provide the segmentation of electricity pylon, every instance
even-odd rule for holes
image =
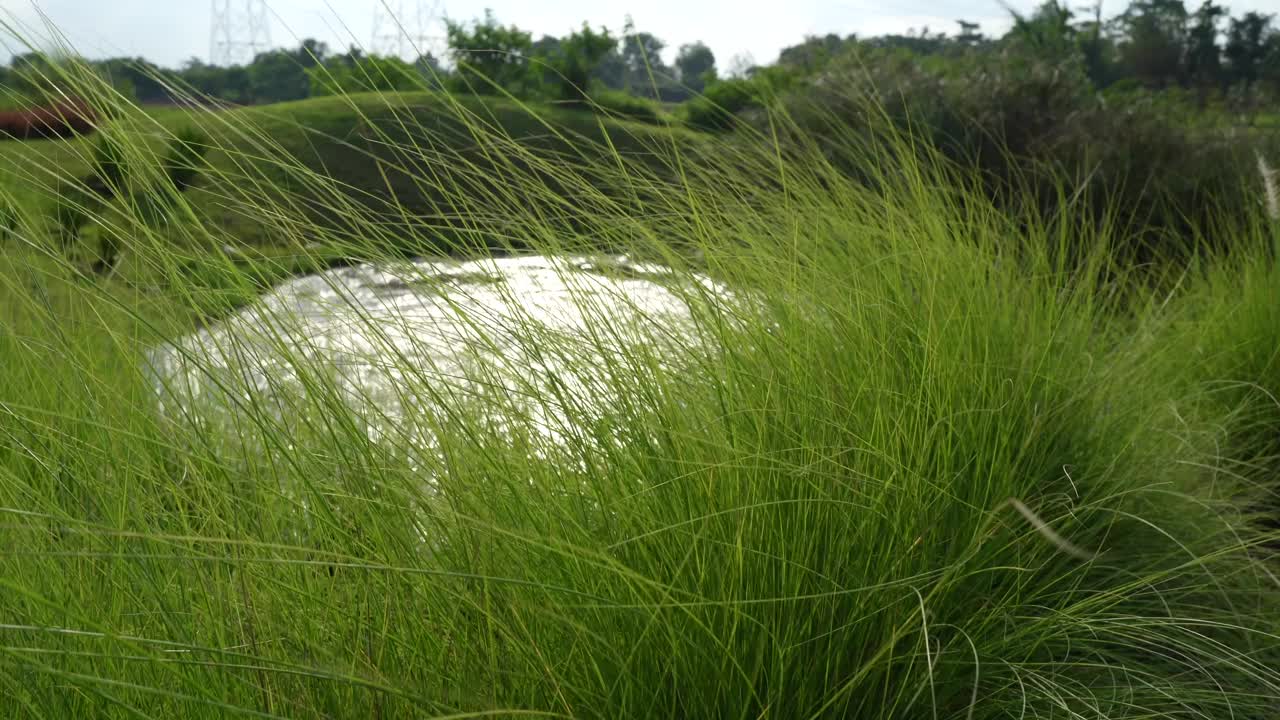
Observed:
[[[264,52],[271,48],[270,19],[265,0],[212,0],[210,55],[210,63],[214,65],[227,66],[250,63],[258,53]]]

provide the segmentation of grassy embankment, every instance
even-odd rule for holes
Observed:
[[[693,159],[673,132],[606,125],[612,145],[515,143],[460,105],[424,116],[396,113],[402,99],[367,97],[199,117],[212,142],[206,181],[157,222],[124,200],[97,213],[86,244],[111,231],[124,251],[113,277],[77,279],[41,238],[42,215],[25,216],[0,275],[0,538],[0,694],[18,716],[363,717],[527,715],[552,717],[1271,718],[1280,698],[1280,591],[1262,527],[1275,483],[1265,464],[1276,415],[1253,389],[1280,391],[1266,348],[1280,346],[1269,227],[1233,218],[1241,255],[1193,273],[1171,297],[1097,287],[1097,267],[1060,268],[1049,250],[1065,242],[1103,251],[1109,239],[1084,226],[1010,218],[971,198],[961,203],[956,178],[902,152],[868,157],[878,190],[845,181],[817,154],[780,158],[766,141],[726,143]],[[139,361],[142,348],[170,338],[183,323],[163,321],[164,308],[201,307],[211,289],[249,280],[259,267],[215,252],[225,241],[315,258],[325,252],[378,257],[433,249],[445,229],[452,248],[622,248],[662,257],[684,272],[690,257],[752,301],[729,307],[693,293],[688,299],[717,350],[675,359],[638,346],[603,375],[618,400],[601,419],[549,378],[530,376],[523,399],[569,417],[562,446],[550,448],[527,416],[500,429],[461,402],[433,426],[439,452],[409,460],[403,437],[372,441],[313,360],[296,359],[310,389],[287,420],[245,391],[234,432],[261,442],[230,445],[193,416],[161,416]],[[571,363],[622,330],[597,313],[579,350],[545,340],[536,324],[509,329],[526,353],[554,347]],[[156,145],[119,132],[136,183],[145,185]],[[306,158],[316,134],[290,135],[285,128],[321,127],[344,141]],[[41,147],[67,169],[86,158],[83,146]],[[410,373],[401,392],[431,397],[434,388]],[[382,119],[337,118],[346,101]],[[644,158],[624,153],[623,140],[651,148]],[[564,118],[599,136],[593,117]],[[371,146],[395,161],[365,163]],[[47,170],[27,160],[9,174]]]

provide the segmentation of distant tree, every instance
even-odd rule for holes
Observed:
[[[1009,9],[1015,24],[1005,39],[1019,44],[1042,56],[1060,58],[1069,56],[1077,52],[1076,29],[1072,22],[1074,14],[1067,5],[1056,0],[1044,0],[1031,15],[1026,16]]]
[[[758,66],[754,58],[751,53],[750,52],[735,54],[729,61],[725,74],[726,77],[736,79],[749,78]]]
[[[777,64],[795,69],[807,73],[816,72],[828,63],[846,47],[846,43],[856,42],[856,38],[851,35],[848,41],[835,34],[829,34],[825,36],[807,36],[803,43],[785,48],[780,52]]]
[[[616,90],[627,90],[627,78],[626,65],[621,52],[620,44],[616,43],[601,60],[592,73],[592,79],[605,87]]]
[[[624,35],[621,53],[628,72],[635,74],[645,74],[648,68],[666,68],[661,54],[667,46],[664,41],[650,33],[649,32],[631,33]]]
[[[311,86],[310,91],[312,96],[322,96],[361,92],[393,92],[411,90],[421,87],[423,83],[422,75],[416,67],[396,57],[364,56],[355,62],[339,61],[313,67],[308,69]]]
[[[442,74],[447,72],[439,60],[430,51],[418,57],[413,64],[424,74]]]
[[[52,84],[57,75],[55,60],[43,52],[36,51],[16,55],[10,60],[12,86],[8,88],[34,99],[45,93]]]
[[[307,70],[309,66],[300,61],[299,51],[274,50],[258,54],[248,68],[250,94],[254,103],[273,103],[304,99],[309,95],[311,83]]]
[[[715,79],[716,59],[710,48],[701,42],[683,45],[680,49],[676,61],[680,81],[693,92],[700,93],[704,90],[708,82]]]
[[[1194,14],[1188,36],[1187,61],[1187,74],[1190,81],[1199,91],[1201,105],[1206,104],[1208,91],[1221,83],[1223,76],[1221,59],[1222,51],[1218,41],[1220,20],[1227,15],[1227,10],[1212,0],[1206,0]]]
[[[616,51],[618,42],[604,27],[595,32],[584,22],[580,30],[574,32],[564,38],[561,44],[557,67],[560,99],[574,101],[580,101],[586,98],[593,73],[611,51]]]
[[[1147,87],[1164,87],[1182,82],[1186,76],[1186,55],[1189,15],[1182,0],[1135,0],[1117,20],[1125,38],[1120,49],[1124,63],[1135,78]]]
[[[142,58],[112,58],[92,63],[98,72],[120,93],[138,102],[145,103],[167,102],[170,98],[170,93],[165,84],[165,71]]]
[[[624,67],[624,88],[635,94],[651,97],[655,96],[655,86],[665,85],[673,79],[674,74],[661,57],[666,45],[661,39],[650,33],[644,32],[634,33],[629,26],[622,39],[621,56]]]
[[[559,56],[563,44],[561,39],[555,36],[548,35],[544,35],[540,38],[531,44],[529,54],[533,57],[555,58]]]
[[[956,21],[960,29],[959,33],[955,39],[956,43],[964,47],[978,47],[982,45],[987,41],[981,30],[979,24],[962,19]]]
[[[1095,4],[1088,9],[1092,11],[1091,16],[1077,23],[1075,27],[1077,44],[1086,75],[1096,88],[1106,87],[1116,79],[1116,48],[1114,39],[1108,31],[1107,26],[1103,19],[1103,7],[1102,0],[1096,0]]]
[[[866,39],[862,44],[869,48],[902,49],[917,55],[930,55],[939,53],[949,49],[952,45],[951,39],[943,32],[932,34],[928,25],[920,29],[911,28],[904,34],[893,34]]]
[[[181,84],[185,86],[184,92],[192,92],[200,98],[209,98],[237,104],[247,104],[252,102],[248,69],[243,66],[223,67],[207,64],[197,58],[190,58],[176,74]]]
[[[446,31],[450,54],[457,67],[457,76],[463,86],[476,92],[489,93],[495,91],[495,86],[517,93],[526,91],[529,78],[529,57],[532,50],[532,35],[512,25],[504,26],[499,24],[491,11],[486,10],[484,19],[468,25],[446,20]]]
[[[335,56],[333,60],[339,62],[354,65],[362,61],[366,56],[362,48],[352,44],[345,53]]]
[[[300,64],[305,68],[314,67],[323,63],[328,59],[330,52],[329,48],[327,44],[312,38],[308,38],[303,40],[299,48],[295,54],[298,58]]]
[[[416,59],[412,64],[427,86],[433,89],[442,89],[449,78],[449,72],[432,53],[427,52]]]
[[[1239,18],[1232,18],[1229,23],[1225,53],[1229,66],[1229,76],[1232,82],[1250,89],[1259,80],[1270,51],[1269,37],[1272,33],[1272,17],[1255,12],[1249,12]]]
[[[558,75],[562,46],[561,38],[549,35],[544,35],[532,43],[528,54],[530,61],[529,75],[535,79],[536,90],[541,91],[550,88],[558,87],[559,83]]]

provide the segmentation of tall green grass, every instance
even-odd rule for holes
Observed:
[[[412,177],[430,205],[389,200],[401,218],[357,201],[363,192],[279,143],[290,121],[227,113],[190,116],[213,144],[194,193],[175,193],[161,223],[124,195],[91,213],[92,237],[110,237],[121,253],[119,270],[97,277],[52,240],[41,203],[25,203],[0,271],[0,688],[7,714],[34,717],[466,717],[1271,718],[1280,704],[1280,590],[1258,509],[1261,476],[1241,471],[1221,431],[1271,422],[1215,385],[1260,382],[1261,364],[1193,354],[1204,327],[1254,359],[1274,336],[1261,257],[1220,265],[1170,298],[1125,285],[1105,260],[1109,237],[1093,223],[1008,217],[965,190],[972,183],[906,142],[865,149],[868,184],[837,174],[815,149],[782,153],[764,137],[689,141],[676,130],[649,134],[637,158],[607,126],[590,138],[528,109],[556,146],[520,141],[466,102],[445,99],[449,133],[394,112],[401,97],[386,95],[383,119],[362,129],[385,149],[375,166]],[[614,349],[627,330],[584,295],[589,332],[568,347],[530,321],[508,329],[521,353],[552,353],[600,382],[604,411],[537,372],[477,399],[445,392],[408,368],[400,393],[444,406],[427,417],[434,451],[416,453],[411,429],[375,440],[335,385],[332,367],[285,347],[304,388],[284,412],[231,376],[215,376],[234,403],[230,423],[203,422],[199,403],[161,414],[145,355],[295,269],[324,266],[328,253],[374,260],[432,247],[447,229],[452,252],[621,250],[727,284],[737,302],[687,290],[697,328],[687,341]],[[132,183],[161,178],[172,126],[132,110],[70,70],[66,81],[118,110],[102,134],[117,143]],[[281,254],[223,251],[236,237],[201,213],[209,201],[258,225]],[[1258,322],[1222,318],[1237,284]],[[75,184],[55,167],[24,165],[16,176]],[[565,418],[554,447],[534,419]],[[512,409],[510,422],[495,428],[492,407]]]

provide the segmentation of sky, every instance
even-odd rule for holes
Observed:
[[[958,18],[979,23],[987,34],[1000,34],[1009,26],[1008,15],[1001,0],[683,0],[425,0],[267,0],[272,45],[295,46],[301,38],[314,37],[342,50],[355,43],[368,50],[374,42],[375,7],[403,8],[398,15],[412,28],[420,4],[426,17],[436,19],[418,33],[438,39],[444,32],[440,18],[466,20],[478,17],[491,7],[500,23],[513,23],[538,35],[562,35],[585,21],[620,32],[629,14],[637,30],[651,32],[667,42],[670,56],[680,44],[703,41],[713,49],[722,68],[728,68],[735,57],[763,64],[773,61],[781,49],[801,41],[807,35],[835,34],[869,36],[929,27],[933,31],[954,32]],[[0,0],[0,19],[21,25],[28,36],[42,34],[41,12],[54,23],[76,51],[88,57],[141,56],[167,67],[176,67],[190,57],[208,60],[210,52],[211,0]],[[1252,10],[1280,14],[1280,0],[1224,0],[1234,14]],[[1009,6],[1021,11],[1031,10],[1040,0],[1007,0]],[[1127,4],[1127,0],[1103,0],[1111,15]],[[11,40],[0,54],[4,58],[15,48]],[[230,0],[238,8],[249,0]],[[1198,0],[1187,0],[1188,7],[1198,6]]]

